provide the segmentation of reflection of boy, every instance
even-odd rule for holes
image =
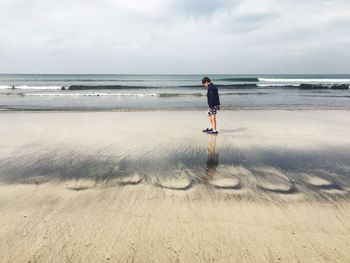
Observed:
[[[218,110],[220,110],[220,103],[218,91],[217,87],[214,85],[208,77],[203,77],[202,82],[203,86],[208,89],[207,92],[207,99],[209,108],[207,114],[208,112],[208,117],[210,125],[210,128],[206,128],[203,132],[207,132],[209,134],[218,134],[217,128],[217,124],[216,115]]]
[[[218,154],[216,151],[216,136],[210,136],[210,140],[208,144],[207,153],[207,167],[216,166],[218,165]]]
[[[211,135],[210,138],[210,142],[209,140],[207,151],[206,170],[206,175],[209,177],[211,177],[215,175],[215,171],[217,166],[218,166],[219,160],[219,155],[216,151],[216,137],[215,135]]]

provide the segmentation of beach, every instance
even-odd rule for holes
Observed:
[[[189,110],[110,111],[51,111],[4,111],[0,112],[0,247],[0,262],[350,262],[350,230],[350,156],[349,145],[350,116],[348,110],[223,110],[218,113],[219,136],[209,135],[201,132],[207,125],[206,112]]]

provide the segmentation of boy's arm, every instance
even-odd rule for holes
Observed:
[[[219,94],[218,95],[218,90],[217,88],[213,88],[213,89],[208,90],[208,103],[210,108],[214,107],[215,106],[220,105]]]
[[[216,89],[216,93],[218,105],[220,105],[220,100],[219,96],[218,89]]]
[[[215,92],[212,90],[208,90],[208,104],[210,108],[214,107],[215,105],[214,106],[215,102]]]

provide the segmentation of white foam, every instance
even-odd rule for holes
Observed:
[[[154,93],[26,93],[22,95],[29,96],[64,96],[69,97],[74,96],[72,97],[81,96],[138,96],[142,97],[151,96],[158,96],[158,94]]]
[[[301,85],[299,84],[257,84],[258,87],[280,87],[288,85],[291,86],[298,87]]]
[[[13,86],[1,85],[0,84],[0,89],[11,89],[12,87]]]
[[[22,85],[18,85],[20,86],[15,86],[15,89],[28,90],[61,90],[62,88],[62,86],[34,86]]]
[[[284,83],[306,83],[304,84],[311,83],[316,83],[323,84],[321,83],[333,84],[337,83],[338,84],[340,83],[345,84],[350,83],[350,79],[332,78],[326,78],[328,79],[322,78],[309,78],[311,79],[306,78],[302,79],[295,78],[259,78],[260,83],[261,82]]]

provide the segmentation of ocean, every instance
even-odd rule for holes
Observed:
[[[109,74],[0,74],[0,110],[66,110],[70,111],[111,110],[197,110],[207,109],[206,98],[206,90],[201,85],[201,80],[204,75],[135,75]],[[247,74],[243,75],[231,74],[220,75],[219,74],[208,75],[218,87],[223,109],[350,109],[350,94],[349,90],[350,74],[342,75],[259,75]]]

